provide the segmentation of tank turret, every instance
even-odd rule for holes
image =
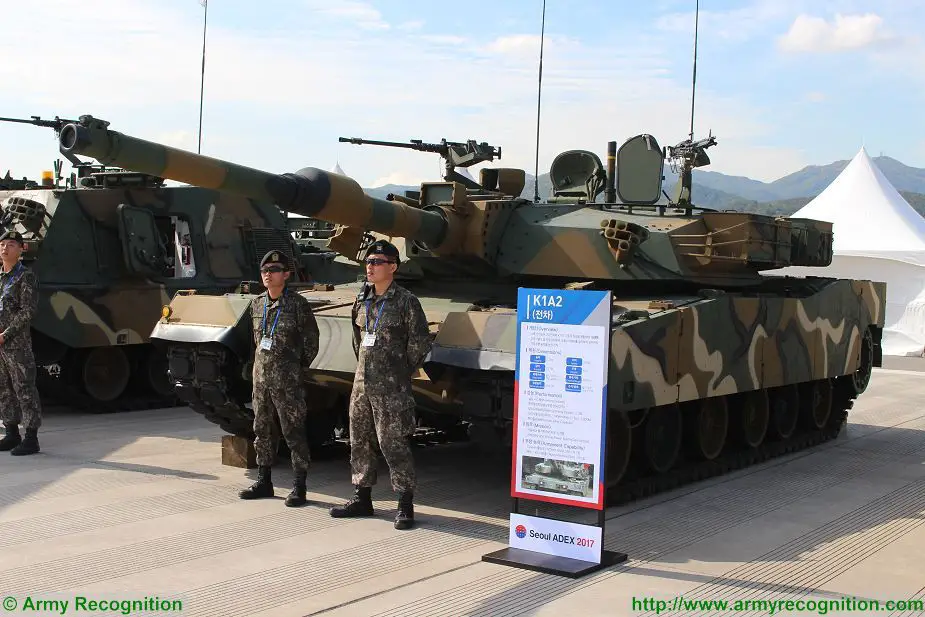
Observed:
[[[575,280],[652,281],[680,281],[719,286],[748,286],[761,280],[760,271],[793,266],[825,266],[832,260],[831,223],[739,212],[718,212],[690,205],[689,167],[707,164],[704,151],[716,138],[675,146],[670,153],[683,161],[682,185],[674,202],[662,203],[661,183],[666,154],[652,135],[642,134],[626,141],[616,153],[616,203],[595,203],[600,194],[615,181],[594,152],[575,150],[558,154],[551,167],[552,194],[542,206],[519,196],[524,184],[523,170],[481,169],[480,182],[424,182],[414,198],[392,196],[391,201],[369,197],[352,178],[308,167],[293,173],[274,174],[135,138],[110,130],[107,122],[83,115],[79,122],[62,127],[59,146],[65,155],[81,154],[131,170],[278,204],[283,210],[357,229],[407,239],[406,251],[421,276],[447,272],[446,257],[454,257],[454,268],[478,276],[487,274],[506,279],[545,277]],[[467,165],[499,155],[489,144],[446,142],[439,144],[380,142],[341,138],[352,143],[406,147],[440,153],[449,161],[445,178],[463,177],[451,169],[451,165]],[[350,256],[358,249],[359,235],[343,229],[331,239],[331,246]]]

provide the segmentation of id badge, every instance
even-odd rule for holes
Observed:
[[[376,334],[372,333],[365,333],[362,342],[362,347],[373,347],[376,339]]]
[[[260,344],[260,348],[263,350],[271,350],[272,346],[272,341],[273,340],[268,337],[263,337],[261,340]]]

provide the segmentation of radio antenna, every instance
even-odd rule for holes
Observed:
[[[545,10],[546,2],[543,0],[542,16],[541,23],[541,41],[539,58],[538,81],[537,119],[536,134],[535,170],[534,189],[534,203],[539,202],[538,181],[538,165],[540,138],[540,110],[541,94],[542,74],[545,21]]]
[[[693,141],[694,131],[694,111],[696,87],[697,48],[698,46],[699,12],[699,0],[696,0],[695,17],[695,28],[693,66],[692,87],[691,112],[690,123],[690,133],[689,137],[691,141]]]

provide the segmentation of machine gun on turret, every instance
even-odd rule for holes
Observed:
[[[58,116],[53,120],[44,120],[39,116],[31,116],[30,119],[16,118],[0,117],[0,121],[14,123],[31,124],[37,126],[54,129],[56,139],[58,139],[61,129],[65,126],[79,121],[68,119],[63,119]],[[79,166],[84,162],[70,154],[67,159],[75,166]]]
[[[163,184],[163,180],[146,174],[130,173],[120,168],[108,166],[94,162],[82,160],[70,152],[60,151],[74,167],[68,180],[64,177],[64,163],[59,159],[54,161],[54,179],[49,176],[50,172],[44,172],[41,184],[25,180],[8,182],[9,178],[0,180],[0,188],[11,189],[34,188],[41,186],[60,188],[62,179],[65,179],[64,188],[75,188],[79,185],[85,187],[102,187],[117,184],[155,187]],[[57,116],[52,120],[44,120],[39,116],[32,115],[29,119],[0,117],[0,121],[33,125],[53,129],[57,140],[65,126],[83,121],[84,116],[79,120],[63,119]],[[109,121],[97,121],[108,127]]]
[[[54,120],[42,120],[40,116],[31,116],[30,119],[14,118],[0,117],[0,121],[16,123],[32,124],[38,126],[54,129],[57,137],[63,127],[67,125],[79,121],[68,119],[61,119],[60,117],[56,116]]]
[[[685,208],[691,207],[692,169],[710,164],[710,159],[706,152],[706,149],[717,144],[715,136],[710,134],[707,138],[695,141],[690,138],[679,143],[675,146],[666,148],[672,171],[679,174],[678,183],[672,201],[673,205]]]
[[[443,158],[445,167],[443,179],[448,182],[458,182],[473,190],[482,191],[485,187],[455,171],[456,167],[468,167],[483,162],[491,162],[494,158],[501,159],[501,148],[492,146],[485,142],[478,143],[475,139],[464,142],[450,142],[443,138],[440,143],[425,143],[421,140],[411,140],[407,142],[396,142],[340,137],[338,142],[351,143],[357,145],[373,145],[411,149],[426,152],[437,153]]]

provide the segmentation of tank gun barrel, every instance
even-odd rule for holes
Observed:
[[[133,137],[108,129],[108,122],[88,116],[81,116],[80,121],[68,124],[60,131],[59,148],[63,154],[80,154],[95,158],[100,162],[189,184],[245,196],[257,200],[274,203],[284,210],[320,220],[418,241],[437,251],[448,237],[448,220],[440,211],[427,210],[371,197],[352,178],[308,167],[293,173],[275,174]]]

